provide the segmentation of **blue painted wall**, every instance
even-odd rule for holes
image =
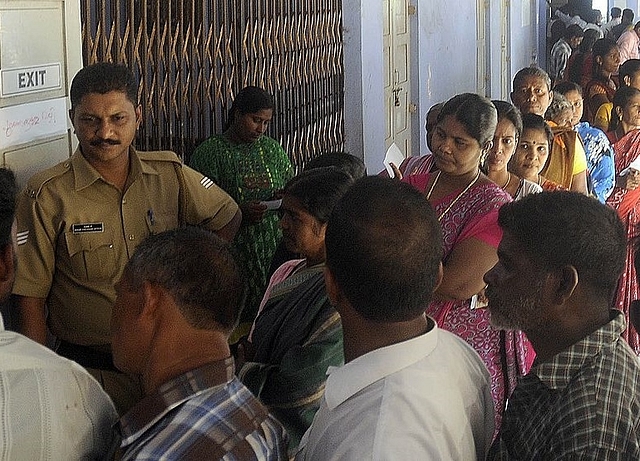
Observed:
[[[485,66],[489,77],[486,88],[487,95],[493,99],[508,99],[512,77],[519,69],[537,61],[544,67],[546,12],[547,0],[464,0],[456,2],[445,0],[410,0],[416,6],[416,15],[411,19],[412,35],[412,78],[411,99],[417,106],[417,111],[412,116],[413,154],[426,152],[424,121],[427,110],[434,104],[461,92],[478,92],[477,52],[477,34],[478,14],[484,14],[485,46],[486,51]],[[343,0],[345,45],[345,110],[346,150],[365,159],[370,174],[381,170],[384,156],[384,134],[385,128],[383,86],[384,65],[382,57],[382,9],[379,2],[368,0]],[[501,53],[501,33],[506,33],[505,54]]]

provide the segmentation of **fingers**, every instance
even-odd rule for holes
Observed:
[[[390,166],[392,169],[394,173],[394,179],[401,180],[403,179],[403,175],[401,171],[399,169],[394,163],[390,162]]]

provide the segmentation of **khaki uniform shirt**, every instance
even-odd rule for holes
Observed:
[[[181,163],[173,152],[138,152],[130,148],[130,170],[124,192],[107,183],[77,150],[70,159],[33,176],[19,196],[17,214],[19,240],[18,251],[19,264],[13,292],[18,295],[46,299],[49,312],[48,325],[54,335],[69,342],[82,345],[104,345],[110,343],[110,316],[115,297],[114,285],[120,278],[126,263],[139,243],[149,235],[178,227],[179,181],[178,171],[182,171],[186,206],[183,214],[187,224],[202,226],[214,231],[221,229],[232,220],[239,208],[234,200],[208,178]]]

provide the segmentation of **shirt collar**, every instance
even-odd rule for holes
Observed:
[[[610,310],[610,316],[611,320],[606,324],[586,337],[555,356],[551,360],[539,363],[534,362],[531,373],[536,375],[547,387],[560,390],[567,386],[574,375],[589,361],[603,350],[621,340],[621,335],[625,328],[625,321],[622,312],[615,310]]]
[[[438,340],[438,330],[437,325],[433,319],[427,317],[428,323],[431,328],[428,332],[412,339],[371,351],[340,367],[328,367],[328,377],[325,389],[325,400],[329,409],[333,409],[366,387],[381,379],[407,367],[427,356],[436,348]]]
[[[203,366],[185,373],[162,384],[154,394],[146,396],[120,419],[118,426],[122,439],[122,446],[128,446],[145,432],[150,427],[158,421],[167,413],[182,403],[203,391],[226,383],[232,380],[234,376],[234,362],[232,356],[228,358],[207,364]]]
[[[75,180],[75,190],[79,191],[89,186],[98,180],[103,178],[100,174],[85,158],[81,152],[79,146],[71,157],[71,164],[73,169]],[[130,165],[129,178],[128,182],[130,183],[134,181],[143,174],[158,174],[157,170],[147,163],[143,163],[140,159],[134,147],[130,145],[129,150]]]

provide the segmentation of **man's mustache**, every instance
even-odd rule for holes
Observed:
[[[96,139],[90,142],[91,147],[92,146],[96,146],[95,147],[106,144],[111,145],[119,145],[121,141],[110,139]]]

